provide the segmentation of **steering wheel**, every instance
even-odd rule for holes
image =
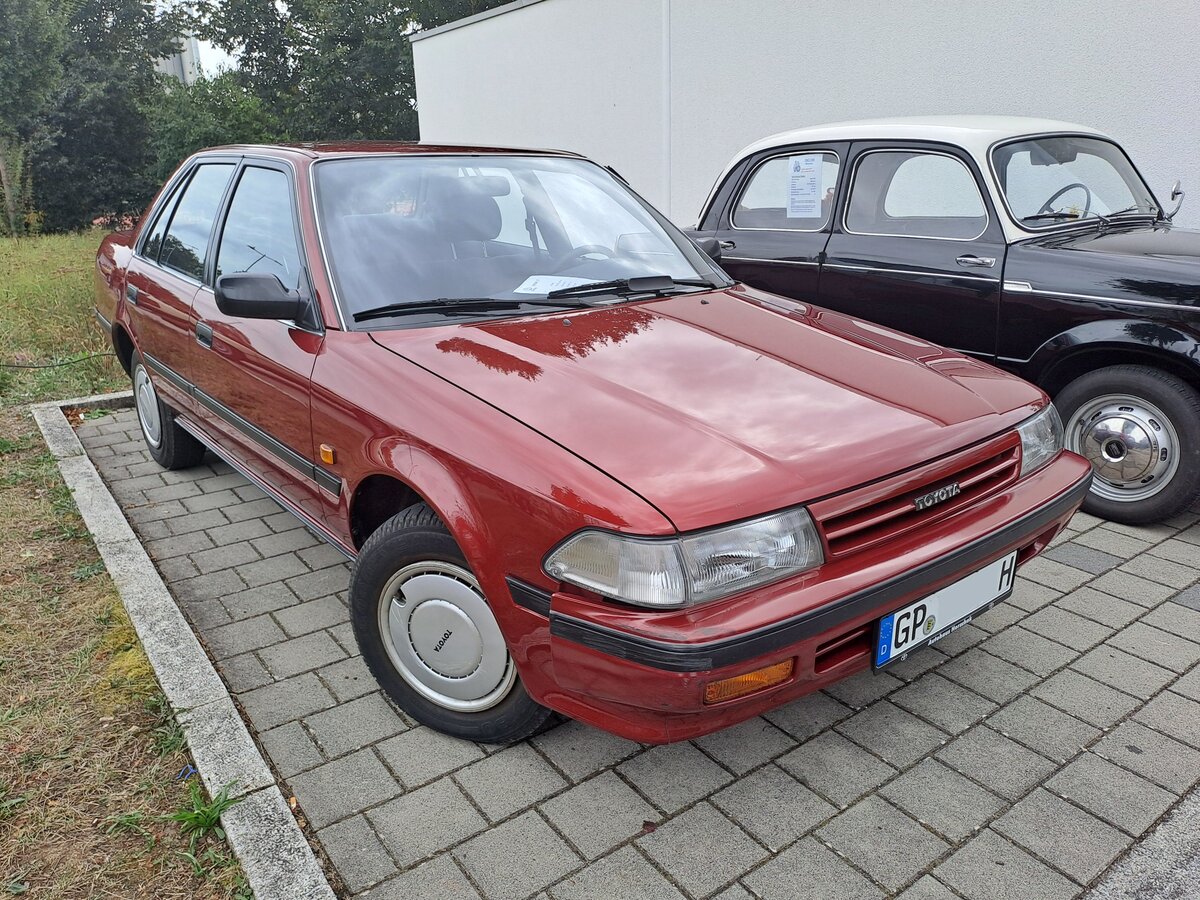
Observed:
[[[590,254],[597,253],[608,259],[614,258],[614,254],[611,248],[603,245],[593,244],[587,244],[572,248],[557,259],[554,265],[555,270],[559,271],[569,264],[582,260]]]
[[[1057,191],[1042,205],[1038,211],[1038,215],[1054,212],[1056,201],[1067,192],[1077,188],[1082,189],[1086,194],[1085,205],[1083,211],[1084,214],[1090,212],[1092,200],[1092,193],[1088,187],[1082,183],[1076,182],[1067,185]]]

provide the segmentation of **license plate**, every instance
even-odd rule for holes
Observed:
[[[878,669],[894,661],[905,658],[913,651],[936,641],[970,621],[976,615],[988,609],[1011,594],[1016,570],[1016,552],[1003,558],[926,597],[883,617],[876,628],[874,667]]]

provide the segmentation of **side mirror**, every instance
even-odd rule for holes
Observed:
[[[1182,189],[1180,180],[1176,180],[1172,188],[1170,196],[1170,200],[1177,201],[1173,210],[1169,213],[1165,215],[1165,219],[1169,221],[1173,219],[1180,209],[1186,194]]]
[[[275,274],[242,272],[223,275],[217,279],[215,290],[216,303],[220,311],[227,315],[242,318],[297,320],[302,319],[307,305],[297,290],[288,290]]]
[[[715,263],[719,265],[721,263],[722,253],[720,242],[716,237],[704,237],[702,238],[693,238],[699,249],[703,252]]]

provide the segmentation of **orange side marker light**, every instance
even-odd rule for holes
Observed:
[[[712,682],[705,686],[704,701],[706,705],[719,703],[749,695],[788,681],[793,675],[795,663],[794,657],[744,674]]]

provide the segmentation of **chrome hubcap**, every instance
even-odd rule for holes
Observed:
[[[1071,416],[1065,427],[1067,447],[1082,455],[1092,463],[1095,474],[1092,492],[1106,499],[1129,502],[1146,499],[1164,489],[1178,468],[1178,436],[1170,420],[1153,404],[1143,399],[1124,395],[1105,395],[1086,403]]]
[[[139,364],[134,371],[133,380],[133,387],[138,417],[146,441],[153,448],[159,448],[162,438],[162,428],[156,392],[144,366]]]
[[[499,627],[474,578],[464,567],[432,560],[404,567],[389,580],[380,594],[379,625],[390,660],[408,684],[429,700],[452,711],[477,712],[497,705],[510,691],[517,675]]]

